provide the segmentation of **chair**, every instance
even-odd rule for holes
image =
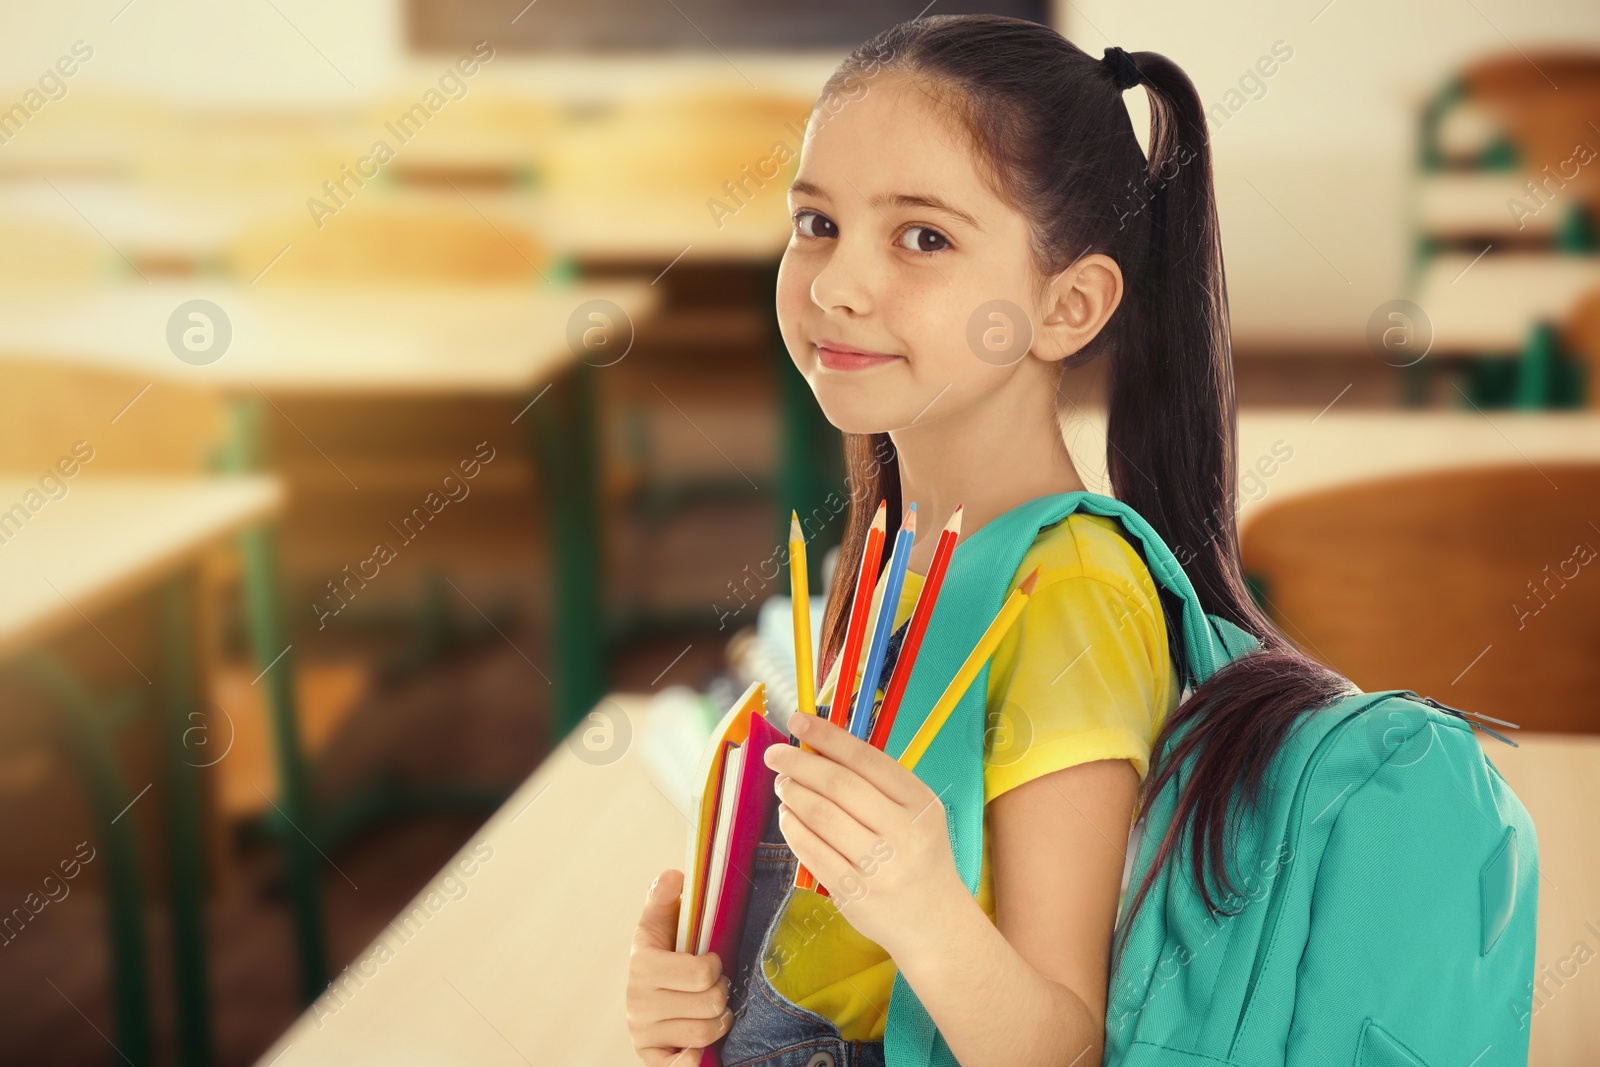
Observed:
[[[418,192],[402,194],[350,186],[348,198],[322,195],[315,226],[305,212],[247,229],[235,240],[225,256],[226,271],[248,283],[258,278],[260,285],[406,283],[538,282],[558,268],[547,244],[511,219],[490,219],[453,193]]]
[[[1365,690],[1407,688],[1454,706],[1519,723],[1524,730],[1600,733],[1594,695],[1600,684],[1600,534],[1594,502],[1600,499],[1600,464],[1531,464],[1415,475],[1333,489],[1263,507],[1242,533],[1243,562],[1272,618],[1304,651],[1344,674]]]

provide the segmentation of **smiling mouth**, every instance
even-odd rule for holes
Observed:
[[[903,358],[895,355],[873,352],[847,347],[835,347],[828,343],[824,342],[816,344],[819,361],[824,368],[843,371],[862,370],[885,365]]]

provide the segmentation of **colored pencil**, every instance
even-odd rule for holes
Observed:
[[[952,555],[960,536],[963,510],[959,505],[941,533],[929,571],[923,582],[890,682],[871,729],[869,743],[882,751],[885,747],[898,709],[905,691]]]
[[[857,576],[844,644],[839,661],[840,667],[830,705],[829,721],[842,728],[847,727],[847,718],[863,636],[865,631],[886,532],[886,500],[882,500],[869,527]],[[823,890],[803,864],[798,864],[794,884],[798,888]]]
[[[792,511],[789,545],[792,605],[796,670],[797,710],[802,713],[816,715],[816,710],[812,641],[810,618],[810,599],[805,540],[798,519],[797,512]],[[815,751],[802,742],[801,747],[808,751]]]
[[[849,724],[851,734],[861,740],[867,738],[876,701],[878,682],[887,653],[887,647],[892,633],[916,526],[916,503],[912,502],[906,512],[894,543],[871,641],[868,645],[862,684],[854,703]]]
[[[976,676],[1019,616],[1033,593],[1040,571],[1036,567],[1010,595],[995,618],[949,684],[902,754],[898,758],[902,765],[912,769],[925,752]]]
[[[857,667],[870,611],[883,547],[886,537],[886,501],[881,501],[868,532],[858,573],[845,641],[840,657],[840,667],[830,708],[829,720],[842,728],[847,727]]]

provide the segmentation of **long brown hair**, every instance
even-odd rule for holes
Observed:
[[[1151,115],[1149,161],[1140,148],[1111,63],[1091,57],[1045,25],[998,15],[948,15],[902,22],[862,45],[835,72],[821,94],[887,70],[912,76],[950,104],[1002,196],[1030,220],[1031,251],[1041,278],[1049,279],[1091,251],[1115,258],[1125,277],[1125,297],[1095,340],[1064,363],[1066,367],[1108,356],[1108,470],[1114,495],[1142,515],[1177,555],[1205,610],[1250,632],[1262,645],[1200,685],[1180,666],[1180,682],[1189,695],[1164,723],[1141,794],[1140,815],[1192,753],[1196,761],[1156,856],[1132,901],[1126,929],[1165,861],[1186,850],[1207,909],[1220,910],[1205,873],[1209,866],[1225,898],[1235,897],[1225,860],[1225,839],[1234,802],[1255,807],[1266,767],[1301,716],[1351,689],[1347,681],[1297,651],[1256,605],[1242,576],[1236,522],[1236,414],[1226,292],[1205,117],[1195,87],[1177,64],[1155,52],[1130,55],[1148,91]],[[887,434],[843,435],[850,502],[824,618],[821,664],[825,676],[839,652],[867,528],[880,499],[888,498],[891,537],[902,509],[895,449]],[[1170,640],[1178,647],[1175,604],[1163,596]],[[1186,724],[1191,727],[1170,753],[1161,752],[1166,741]]]

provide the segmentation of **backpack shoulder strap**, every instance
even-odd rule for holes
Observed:
[[[1180,601],[1183,613],[1179,623],[1181,644],[1190,676],[1201,684],[1230,661],[1259,647],[1255,638],[1231,622],[1206,612],[1186,574],[1169,548],[1143,516],[1124,503],[1100,494],[1064,493],[1063,498],[1081,498],[1072,502],[1072,509],[1117,519],[1140,552],[1155,581]]]
[[[1159,586],[1170,592],[1183,605],[1178,625],[1187,675],[1203,681],[1228,661],[1256,646],[1253,638],[1228,622],[1207,615],[1186,575],[1166,544],[1137,511],[1107,496],[1082,491],[1036,497],[989,521],[957,544],[885,750],[894,757],[902,754],[942,693],[1010,595],[1017,569],[1041,530],[1079,511],[1118,519]],[[957,868],[969,890],[975,893],[981,871],[983,803],[983,765],[989,666],[985,664],[915,767],[915,772],[943,802]],[[910,1064],[956,1064],[910,985],[897,974],[892,991],[885,1049],[888,1067]]]

